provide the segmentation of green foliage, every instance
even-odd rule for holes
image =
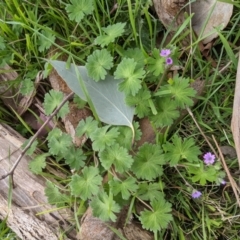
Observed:
[[[99,192],[99,188],[101,184],[102,178],[99,174],[99,172],[98,168],[94,167],[90,166],[92,167],[84,167],[82,171],[81,175],[73,175],[70,184],[71,192],[73,196],[79,197],[84,200],[86,200],[90,198],[94,195],[95,195]]]
[[[90,137],[93,142],[92,147],[94,151],[101,151],[105,149],[108,145],[108,147],[114,144],[118,135],[119,135],[118,128],[114,127],[109,130],[109,126],[104,126],[104,127],[96,129],[96,130],[92,132]]]
[[[69,201],[69,197],[67,195],[60,192],[58,187],[51,182],[49,181],[46,182],[45,195],[47,196],[48,200],[49,203],[58,206],[56,207],[61,207],[65,205],[65,203]]]
[[[112,165],[115,167],[115,171],[122,173],[130,168],[133,162],[131,155],[129,155],[128,151],[126,148],[122,147],[118,144],[115,144],[105,149],[103,150],[105,151],[100,152],[99,156],[103,167],[107,170],[109,170]]]
[[[55,41],[55,37],[56,38],[52,33],[52,30],[49,28],[45,29],[47,30],[42,30],[41,33],[41,35],[39,35],[38,40],[38,48],[39,52],[42,52],[49,49]]]
[[[115,222],[117,217],[116,216],[114,213],[119,213],[120,211],[120,207],[113,199],[113,198],[112,194],[107,195],[104,191],[100,191],[98,195],[94,198],[90,204],[90,207],[91,205],[93,211],[93,215],[99,218],[104,221],[108,221],[110,220],[114,222]]]
[[[135,114],[140,118],[142,118],[146,116],[149,116],[150,110],[151,110],[149,105],[148,101],[151,97],[150,91],[149,90],[141,89],[140,90],[135,96],[130,95],[126,97],[126,103],[131,106],[135,106]]]
[[[1,35],[0,37],[0,50],[4,50],[6,47],[5,40]]]
[[[191,180],[194,182],[199,182],[202,186],[206,185],[207,181],[212,182],[216,181],[218,176],[218,173],[213,165],[205,166],[204,165],[202,161],[199,165],[201,166],[195,166],[197,167],[192,166],[188,167],[188,173],[192,175]]]
[[[48,115],[50,115],[59,105],[63,100],[64,98],[64,96],[62,92],[59,92],[54,90],[50,90],[45,96],[43,105],[45,113]],[[68,103],[65,103],[58,113],[57,116],[63,118],[69,111]]]
[[[165,60],[164,58],[160,56],[159,50],[155,48],[152,53],[152,57],[150,57],[147,59],[148,65],[148,70],[153,73],[154,76],[158,76],[164,72],[164,64]]]
[[[139,188],[137,192],[137,196],[144,201],[151,201],[163,198],[164,196],[163,192],[162,191],[161,187],[159,183],[144,183],[146,182],[139,184]]]
[[[121,193],[122,198],[126,200],[128,200],[132,193],[135,193],[138,188],[138,185],[136,183],[136,179],[132,177],[128,177],[128,178],[122,181],[118,179],[115,178],[109,182],[109,184],[113,193],[113,195],[118,195],[116,194]]]
[[[171,204],[165,201],[166,200],[162,197],[160,198],[152,201],[151,204],[153,211],[145,210],[140,214],[140,220],[142,224],[143,228],[150,230],[154,232],[160,231],[162,229],[168,228],[167,227],[169,223],[173,219],[171,213]]]
[[[170,126],[172,125],[174,120],[176,120],[179,116],[179,110],[177,110],[177,103],[170,98],[166,97],[164,98],[156,98],[156,102],[157,114],[155,115],[150,116],[150,120],[153,122],[156,127],[160,127],[162,128],[166,126]]]
[[[48,76],[53,66],[70,88],[80,98],[73,100],[80,108],[84,107],[93,112],[92,116],[80,121],[76,129],[76,137],[89,138],[79,147],[74,146],[72,137],[58,128],[53,129],[47,136],[47,145],[34,143],[27,153],[31,155],[35,150],[36,146],[44,148],[45,153],[33,159],[29,164],[30,171],[41,175],[48,162],[52,163],[52,158],[56,160],[54,166],[65,172],[64,179],[51,175],[58,184],[47,182],[46,195],[50,203],[60,207],[69,207],[75,210],[76,219],[82,214],[82,210],[90,204],[93,210],[94,215],[105,221],[116,221],[121,205],[130,204],[128,215],[139,216],[143,227],[154,232],[155,239],[184,239],[186,234],[192,239],[213,239],[224,238],[220,232],[237,239],[238,235],[234,233],[238,226],[232,219],[237,219],[237,210],[228,206],[234,206],[235,198],[221,186],[225,176],[217,156],[214,165],[206,166],[200,158],[201,154],[199,147],[205,152],[208,147],[197,129],[186,116],[178,127],[175,123],[183,108],[194,105],[192,100],[196,93],[190,86],[190,82],[200,77],[209,80],[206,98],[202,97],[197,108],[197,118],[206,135],[210,132],[218,133],[221,144],[232,143],[231,135],[224,131],[231,125],[225,119],[230,119],[232,92],[236,70],[231,64],[226,73],[215,74],[219,69],[212,70],[209,63],[205,64],[205,60],[198,48],[198,40],[191,45],[191,53],[187,59],[182,47],[178,47],[179,40],[176,35],[172,38],[171,53],[173,64],[170,69],[166,64],[166,57],[159,56],[162,49],[156,49],[156,39],[162,35],[162,27],[155,17],[150,14],[149,7],[152,1],[117,1],[117,9],[112,1],[72,0],[67,2],[59,1],[42,1],[31,9],[25,1],[14,0],[12,5],[5,1],[1,1],[0,46],[0,66],[8,64],[22,76],[20,92],[25,95],[35,91],[33,81],[38,71],[45,68],[44,79]],[[224,49],[220,47],[219,41],[215,42],[218,49],[213,46],[210,52],[213,60],[217,59],[219,63],[233,61],[236,65],[236,58],[229,46],[236,46],[239,33],[237,21],[234,30],[225,37],[225,32],[221,33],[220,40],[224,40]],[[59,105],[63,99],[63,93],[50,90],[45,97],[43,106],[46,115],[50,115]],[[50,60],[45,64],[46,53],[52,56],[52,50],[57,52],[53,59],[68,57],[67,63],[56,60]],[[203,196],[196,201],[190,201],[192,190],[200,191]],[[148,136],[153,129],[155,133],[155,144],[146,143],[142,146],[139,142],[152,140],[153,136]],[[230,216],[234,227],[227,228],[222,220]],[[56,117],[63,117],[69,112],[66,104]],[[226,159],[232,170],[238,161]],[[194,219],[194,225],[189,233],[189,220]],[[53,155],[50,161],[45,161],[48,155]],[[149,208],[139,213],[139,210],[149,205]],[[150,125],[145,125],[145,118],[150,121]],[[141,140],[140,124],[144,134]],[[160,44],[165,45],[165,35]],[[166,200],[174,204],[173,209]],[[176,132],[185,138],[177,137]],[[214,122],[217,115],[218,125]],[[54,49],[49,50],[54,42]],[[230,94],[225,96],[227,89]],[[69,63],[76,62],[77,66]],[[231,28],[232,22],[227,26]],[[41,96],[42,90],[37,95]],[[214,132],[219,127],[220,131]]]
[[[67,4],[66,6],[66,10],[68,14],[70,20],[76,21],[78,23],[86,16],[92,13],[94,9],[93,5],[93,1],[91,0],[70,0],[71,2],[71,4]]]
[[[104,80],[107,74],[107,71],[105,70],[110,70],[113,65],[113,58],[110,54],[106,49],[101,49],[103,50],[95,50],[87,59],[86,67],[88,71],[88,75],[93,79],[96,81],[103,80]]]
[[[141,89],[141,79],[144,77],[145,71],[142,67],[138,68],[136,68],[137,64],[134,59],[130,58],[123,58],[123,60],[119,64],[114,74],[115,78],[118,79],[124,79],[124,81],[119,84],[119,90],[124,92],[126,95],[131,94],[134,96],[135,96],[137,92]]]
[[[34,84],[32,80],[28,78],[24,79],[21,83],[21,85],[20,90],[21,94],[26,95],[30,94],[34,89]]]
[[[138,153],[136,154],[132,168],[132,170],[137,177],[142,179],[151,180],[155,179],[157,177],[161,176],[163,173],[163,169],[162,167],[165,163],[164,155],[162,153],[160,146],[147,143],[144,143],[139,149]]]
[[[67,134],[62,132],[60,129],[56,128],[55,128],[49,132],[47,139],[48,141],[49,152],[53,155],[63,154],[68,150],[71,145],[72,147],[72,140],[71,136]]]
[[[36,141],[35,139],[34,141],[31,145],[26,152],[27,155],[32,155],[35,151],[37,147],[38,143],[37,139]],[[30,140],[31,142],[31,138],[27,140],[26,140],[21,147],[23,149],[26,147],[29,142]]]
[[[79,138],[80,137],[85,133],[88,138],[92,132],[93,133],[97,128],[98,130],[98,123],[97,121],[93,119],[93,117],[89,116],[91,117],[87,117],[85,120],[83,119],[80,121],[76,129],[76,134]]]
[[[162,94],[162,92],[167,91],[169,91],[171,98],[175,100],[176,104],[177,107],[184,108],[187,106],[192,106],[193,104],[193,100],[190,98],[192,98],[196,95],[196,91],[191,87],[189,87],[189,82],[191,81],[187,78],[184,78],[180,77],[177,75],[175,75],[173,79],[170,82],[172,83],[162,87],[155,95],[157,96]]]
[[[47,153],[43,153],[43,154],[36,156],[29,164],[29,169],[35,174],[41,174],[43,169],[46,167],[46,157],[47,157],[51,154]]]
[[[118,37],[119,37],[123,34],[126,23],[115,23],[117,24],[110,25],[107,27],[102,28],[102,31],[105,33],[99,36],[95,39],[95,44],[97,44],[103,47],[107,46],[109,43],[114,42],[114,40]]]
[[[84,154],[82,149],[76,148],[73,146],[69,146],[71,147],[67,150],[69,151],[64,151],[62,154],[65,159],[65,163],[68,164],[70,168],[75,170],[77,171],[82,167],[85,165],[86,156]]]
[[[176,135],[174,135],[174,137],[172,139],[172,143],[168,142],[164,145],[165,155],[165,159],[170,162],[170,166],[173,166],[178,164],[180,160],[185,159],[190,162],[195,163],[199,162],[199,161],[198,157],[201,153],[199,149],[195,144],[194,140],[191,138],[182,140],[181,138]]]

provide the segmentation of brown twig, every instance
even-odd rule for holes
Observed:
[[[239,196],[240,190],[235,181],[231,175],[226,163],[224,157],[218,144],[214,136],[212,136],[212,137],[217,148],[219,153],[219,157],[222,163],[224,169],[230,182],[230,184],[232,188],[236,198],[237,202],[240,208],[240,200],[238,194]]]
[[[63,99],[63,100],[60,104],[48,118],[34,135],[25,147],[22,152],[19,156],[9,172],[6,174],[0,177],[0,180],[4,179],[8,176],[11,175],[13,179],[13,175],[15,170],[22,158],[26,153],[29,148],[31,147],[32,143],[36,140],[38,136],[44,128],[51,120],[59,111],[62,107],[74,94],[72,91],[71,93],[67,95],[67,97]]]

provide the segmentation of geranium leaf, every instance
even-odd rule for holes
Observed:
[[[68,14],[70,20],[74,20],[79,23],[84,17],[84,16],[88,15],[92,13],[94,9],[93,5],[93,1],[91,0],[70,0],[71,2],[71,4],[67,4],[66,6],[66,10]]]
[[[115,166],[115,171],[121,173],[122,173],[130,168],[133,162],[133,160],[131,156],[129,154],[127,149],[122,147],[117,144],[115,144],[107,148],[99,154],[100,160],[104,168],[107,170],[113,165]]]
[[[134,108],[126,105],[125,100],[125,95],[118,90],[118,85],[121,81],[114,79],[114,76],[107,75],[104,81],[96,82],[90,78],[87,73],[86,67],[82,66],[78,66],[77,68],[82,78],[89,95],[92,101],[99,118],[103,122],[112,125],[121,125],[128,126],[132,129],[132,123],[134,112]],[[76,72],[76,70],[73,64],[66,70],[66,63],[62,61],[49,61],[64,80],[68,85],[72,91],[76,93],[79,97],[86,101],[87,101],[86,97],[83,91],[80,86]]]
[[[154,232],[167,228],[167,227],[169,223],[172,219],[171,210],[172,212],[171,205],[171,204],[165,201],[166,200],[162,197],[160,198],[152,201],[151,204],[153,211],[145,210],[141,212],[140,216],[140,220],[144,229],[150,230]]]
[[[86,69],[87,67],[89,77],[90,77],[97,82],[100,80],[104,80],[107,74],[107,71],[105,70],[109,70],[113,65],[113,58],[110,54],[106,49],[101,49],[103,50],[96,50],[87,58]]]
[[[90,166],[91,167],[84,167],[84,169],[82,171],[81,175],[73,175],[70,184],[71,191],[74,196],[79,197],[84,200],[86,200],[99,192],[99,188],[101,184],[102,180],[102,178],[99,174],[99,172],[98,168]]]
[[[115,222],[117,218],[115,214],[113,213],[117,213],[120,211],[120,207],[113,199],[113,195],[111,194],[108,196],[105,192],[101,191],[91,202],[90,206],[92,207],[93,213],[94,216],[99,218],[104,221],[107,221],[111,220],[111,221]]]
[[[124,26],[125,28],[126,23],[115,23],[117,24],[110,25],[107,27],[102,29],[105,34],[103,34],[99,36],[95,39],[95,44],[97,44],[101,46],[102,47],[107,46],[109,43],[114,42],[115,38],[121,36],[124,31]]]
[[[186,159],[190,162],[199,162],[198,155],[201,154],[201,153],[198,147],[196,146],[194,141],[193,138],[185,139],[182,140],[181,138],[176,135],[174,135],[172,139],[172,143],[168,142],[166,142],[166,143],[163,147],[166,153],[165,154],[165,159],[169,161],[170,162],[170,166],[173,166],[177,164],[182,159]]]
[[[135,96],[137,92],[141,89],[141,79],[144,77],[145,71],[143,68],[144,67],[136,68],[137,64],[134,59],[130,58],[123,58],[123,59],[119,65],[118,66],[114,74],[115,78],[118,79],[125,79],[119,85],[119,89],[120,91],[124,91],[126,95],[131,94],[134,96]]]

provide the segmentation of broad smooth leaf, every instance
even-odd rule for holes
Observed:
[[[76,67],[72,64],[67,70],[66,66],[66,62],[54,60],[50,60],[51,65],[55,68],[57,72],[67,84],[71,90],[79,96],[83,100],[88,101],[83,91],[80,86],[80,83],[77,76],[76,69],[79,71],[88,93],[91,100],[92,101],[99,118],[103,122],[112,125],[119,125],[128,126],[132,129],[132,123],[134,112],[134,108],[126,105],[125,101],[125,97],[124,93],[118,90],[118,85],[122,80],[116,80],[113,76],[107,75],[105,81],[96,82],[90,78],[88,76],[86,67],[82,66],[78,66]]]

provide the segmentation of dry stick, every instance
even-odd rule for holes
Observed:
[[[31,146],[32,144],[36,139],[40,133],[44,128],[50,121],[59,111],[62,107],[74,94],[72,91],[71,93],[67,95],[67,96],[54,111],[34,135],[23,150],[21,154],[20,154],[18,158],[11,169],[8,173],[0,177],[0,180],[5,179],[7,176],[12,175],[13,178],[13,174],[20,161],[27,151]]]
[[[195,118],[192,112],[188,107],[187,110],[189,114],[193,120],[195,124],[199,130],[201,134],[204,138],[208,144],[212,151],[215,155],[216,157],[217,155],[217,154],[214,148],[211,143],[210,143],[208,139],[202,130]]]
[[[218,144],[214,136],[212,134],[212,137],[216,146],[218,150],[221,161],[225,171],[227,175],[229,180],[234,193],[238,203],[238,204],[240,208],[240,200],[238,194],[239,192],[240,194],[240,190],[235,181],[231,175],[225,161],[224,157]]]

